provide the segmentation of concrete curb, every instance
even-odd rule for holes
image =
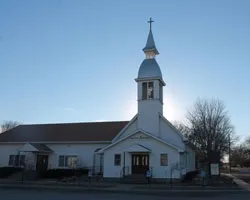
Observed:
[[[186,196],[190,197],[211,196],[215,196],[229,194],[239,194],[246,193],[246,191],[242,190],[208,190],[210,189],[204,190],[176,190],[172,189],[164,190],[155,190],[157,189],[151,190],[140,189],[120,188],[95,188],[87,187],[57,186],[48,186],[42,185],[44,186],[30,185],[20,185],[4,184],[0,184],[0,189],[10,189],[35,190],[42,191],[47,190],[45,191],[60,192],[66,192],[97,193],[118,193],[142,195],[166,196],[179,196],[177,197]]]

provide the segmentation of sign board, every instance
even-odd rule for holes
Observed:
[[[214,164],[210,164],[211,174],[212,175],[219,175],[219,164],[217,163],[212,163]]]

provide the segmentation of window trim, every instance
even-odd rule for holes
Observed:
[[[159,82],[159,98],[161,103],[163,103],[163,86],[161,82]]]

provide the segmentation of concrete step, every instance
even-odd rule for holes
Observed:
[[[122,178],[121,179],[121,183],[134,184],[148,184],[148,181],[144,175],[128,175],[130,176],[125,176]]]

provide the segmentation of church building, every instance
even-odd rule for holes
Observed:
[[[20,125],[10,130],[0,134],[0,167],[9,166],[17,166],[24,165],[30,169],[37,170],[79,168],[86,168],[91,169],[92,173],[102,173],[104,178],[119,178],[136,174],[144,174],[149,170],[153,179],[180,178],[186,173],[195,170],[195,153],[192,147],[182,133],[177,130],[163,115],[163,88],[166,84],[162,75],[160,67],[155,58],[159,53],[156,47],[151,27],[152,21],[150,17],[150,28],[146,44],[143,50],[145,57],[141,64],[135,81],[137,85],[137,99],[138,113],[129,121],[93,122],[73,123],[51,124],[42,124]]]

